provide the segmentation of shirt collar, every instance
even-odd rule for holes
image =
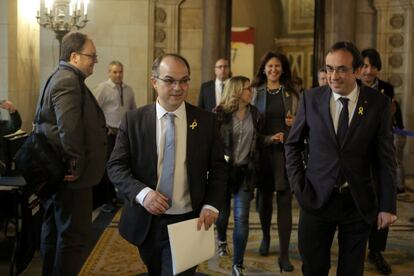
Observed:
[[[378,87],[379,83],[378,78],[375,78],[375,80],[373,84],[370,86],[373,88],[377,90],[378,90]]]
[[[222,81],[217,78],[215,80],[215,84],[217,85],[221,85],[222,83],[226,83],[226,80]]]
[[[59,65],[68,67],[74,70],[74,72],[81,76],[84,80],[86,77],[86,75],[80,70],[75,66],[70,63],[63,60],[60,60]]]
[[[118,85],[116,84],[109,78],[107,81],[107,84],[111,86],[111,87],[115,87]],[[124,83],[123,83],[121,85],[124,89]]]
[[[186,110],[185,106],[185,102],[183,100],[182,104],[174,111],[169,113],[174,113],[177,118],[179,119],[183,119],[185,115]],[[156,104],[156,114],[159,121],[168,111],[166,111],[159,103],[157,99]]]
[[[351,93],[346,96],[344,96],[332,91],[333,96],[335,101],[337,101],[340,99],[338,98],[344,97],[349,99],[349,101],[355,103],[357,101],[358,95],[358,85],[356,84],[354,89],[351,92]]]

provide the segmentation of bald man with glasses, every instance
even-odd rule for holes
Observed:
[[[202,84],[200,91],[198,102],[199,107],[208,111],[212,111],[216,106],[220,104],[224,87],[226,81],[230,75],[230,69],[228,60],[221,58],[215,64],[214,71],[217,79],[208,81]]]

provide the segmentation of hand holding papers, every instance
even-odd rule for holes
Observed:
[[[173,266],[173,271],[174,275],[178,274],[207,260],[214,256],[215,252],[214,231],[214,227],[211,227],[206,231],[203,226],[200,231],[197,231],[197,218],[169,225],[168,226],[168,231],[170,242]]]

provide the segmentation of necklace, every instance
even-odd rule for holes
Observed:
[[[272,95],[276,95],[283,89],[283,85],[281,85],[281,86],[275,89],[271,89],[267,87],[267,92]]]

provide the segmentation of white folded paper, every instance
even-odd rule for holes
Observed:
[[[174,275],[178,274],[207,260],[214,256],[215,252],[214,227],[212,226],[208,231],[204,230],[204,224],[200,231],[197,231],[197,218],[185,221],[168,225],[168,231],[171,249],[173,268]]]

